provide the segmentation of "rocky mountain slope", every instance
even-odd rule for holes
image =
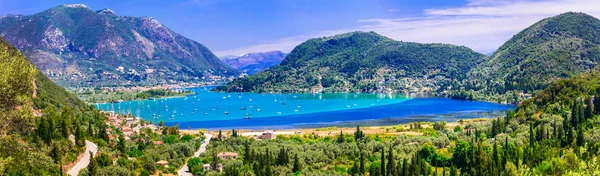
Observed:
[[[174,32],[151,17],[140,17],[120,16],[111,10],[107,9],[95,11],[82,4],[70,4],[52,8],[30,16],[10,15],[0,18],[0,35],[20,50],[43,72],[62,85],[74,86],[89,85],[144,85],[177,81],[186,81],[206,79],[213,75],[219,76],[236,75],[236,71],[221,61],[207,48],[199,43]]]
[[[280,51],[271,51],[269,52],[250,53],[242,56],[236,57],[234,56],[222,57],[221,60],[229,65],[234,68],[242,72],[249,74],[249,75],[254,74],[277,65],[288,55]]]

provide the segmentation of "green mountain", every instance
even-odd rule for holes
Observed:
[[[393,91],[416,92],[431,92],[448,90],[454,84],[466,78],[466,73],[472,68],[482,62],[485,56],[465,47],[443,44],[424,44],[396,41],[372,32],[354,32],[328,37],[311,39],[295,47],[284,59],[281,64],[256,74],[244,78],[236,79],[224,86],[215,89],[222,91],[286,92],[386,92]]]
[[[62,85],[71,86],[108,85],[144,85],[162,83],[170,83],[170,81],[192,81],[206,79],[211,75],[222,76],[234,75],[238,72],[222,62],[205,46],[172,31],[151,17],[141,17],[119,16],[111,10],[107,9],[95,11],[82,4],[70,4],[52,8],[30,16],[10,15],[0,18],[0,35],[20,50],[43,72]]]
[[[470,79],[465,81],[465,89],[470,90],[475,90],[487,95],[508,95],[503,99],[497,101],[509,101],[514,94],[516,92],[533,93],[544,88],[551,82],[560,78],[567,78],[588,71],[598,64],[600,60],[600,20],[586,14],[569,12],[542,20],[525,29],[514,36],[504,44],[484,62],[469,72]]]
[[[103,125],[102,116],[95,110],[73,95],[68,93],[65,89],[55,84],[42,73],[35,68],[17,49],[0,37],[0,125],[0,163],[0,175],[60,175],[58,163],[67,163],[75,161],[82,150],[85,136],[92,136],[95,130]],[[75,144],[68,139],[70,135],[75,136]],[[92,131],[84,135],[84,131]]]

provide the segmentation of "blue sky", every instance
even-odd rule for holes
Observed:
[[[600,3],[596,0],[395,0],[255,0],[175,0],[163,1],[141,0],[137,1],[131,0],[78,1],[72,0],[0,0],[0,16],[8,14],[19,14],[30,15],[63,4],[83,3],[94,10],[108,8],[120,15],[137,16],[151,16],[176,32],[204,44],[219,56],[228,55],[239,55],[251,52],[278,50],[289,52],[293,47],[310,38],[328,36],[351,31],[374,31],[396,40],[430,43],[448,43],[467,46],[484,53],[493,51],[514,34],[541,19],[569,11],[582,11],[598,17],[600,13]]]

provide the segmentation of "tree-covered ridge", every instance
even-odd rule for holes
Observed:
[[[447,90],[465,78],[466,73],[484,59],[484,55],[475,52],[468,48],[444,44],[424,44],[395,41],[372,32],[353,32],[329,37],[311,39],[299,45],[277,66],[251,76],[234,80],[230,83],[216,89],[223,91],[286,92],[378,92],[402,91],[407,92],[430,92]]]
[[[36,67],[60,84],[71,86],[98,86],[145,85],[166,83],[170,80],[179,81],[201,80],[213,75],[221,76],[234,75],[238,72],[219,60],[210,50],[203,45],[174,32],[151,17],[141,17],[119,16],[112,11],[107,9],[96,11],[84,6],[61,5],[29,16],[15,15],[10,15],[0,18],[0,35],[24,53]]]
[[[61,165],[74,161],[82,150],[84,143],[85,137],[95,137],[95,130],[104,127],[101,115],[94,109],[67,92],[61,87],[55,84],[41,73],[14,47],[0,37],[0,98],[0,132],[0,175],[59,175],[61,171]],[[69,138],[72,134],[74,138],[73,143]]]
[[[600,20],[586,14],[569,12],[541,20],[517,34],[500,47],[490,58],[469,72],[470,79],[464,81],[464,88],[476,91],[480,94],[491,95],[509,95],[497,101],[512,102],[515,92],[531,94],[546,87],[553,81],[562,78],[567,78],[591,70],[600,60]]]

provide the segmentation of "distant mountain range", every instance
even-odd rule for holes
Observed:
[[[249,75],[254,74],[269,68],[277,65],[288,55],[280,51],[271,51],[269,52],[250,53],[242,56],[229,56],[221,57],[220,59],[232,67],[242,72],[249,74]]]
[[[395,41],[371,32],[353,32],[330,37],[311,39],[298,46],[283,60],[281,64],[263,72],[243,78],[236,79],[224,86],[218,87],[219,91],[286,92],[387,92],[393,91],[430,93],[462,99],[483,99],[500,102],[517,102],[544,88],[553,81],[562,78],[566,78],[586,72],[596,66],[600,60],[600,20],[586,14],[569,12],[542,20],[536,23],[514,36],[490,56],[477,53],[465,47],[441,44],[423,44]]]
[[[207,79],[211,76],[225,76],[239,74],[236,70],[221,61],[205,46],[172,31],[151,17],[141,17],[119,16],[111,10],[107,9],[95,11],[82,4],[71,4],[58,6],[30,16],[10,15],[0,18],[0,35],[20,50],[43,72],[62,85],[71,86],[110,85],[143,85]]]
[[[396,41],[372,32],[353,32],[329,37],[311,39],[295,47],[279,65],[259,73],[243,78],[234,80],[225,86],[220,87],[216,90],[229,91],[286,92],[384,92],[394,90],[413,92],[423,90],[432,90],[445,89],[454,83],[466,78],[466,73],[472,68],[484,61],[485,56],[465,47],[443,44],[424,44]]]

